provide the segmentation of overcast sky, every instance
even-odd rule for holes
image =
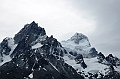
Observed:
[[[120,0],[0,0],[0,41],[1,41],[6,37],[13,37],[20,29],[24,27],[25,24],[30,23],[33,21],[34,21],[39,24],[39,26],[43,27],[46,31],[48,36],[52,35],[60,41],[69,39],[74,33],[79,32],[77,33],[82,33],[87,36],[88,36],[90,42],[92,46],[96,48],[97,50],[102,52],[106,54],[106,55],[109,53],[114,53],[115,56],[119,56],[120,58]]]

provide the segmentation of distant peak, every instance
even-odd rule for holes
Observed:
[[[75,32],[77,33],[74,34],[79,35],[83,33],[81,33]]]
[[[78,33],[76,32],[70,39],[70,40],[76,42],[74,43],[79,44],[79,41],[83,39],[86,39],[88,42],[88,40],[87,36],[83,35],[82,33]]]
[[[75,36],[86,36],[81,33],[76,32],[74,35]]]

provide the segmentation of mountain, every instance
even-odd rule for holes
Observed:
[[[104,56],[104,54],[100,52],[99,54],[94,47],[91,47],[90,43],[87,37],[87,36],[84,35],[80,33],[77,33],[68,40],[60,43],[58,40],[51,35],[50,37],[46,35],[46,33],[45,29],[39,26],[38,25],[38,24],[33,21],[32,23],[28,24],[27,24],[12,38],[6,37],[0,44],[0,79],[120,79],[120,59],[110,54],[108,56]]]
[[[119,79],[120,77],[120,59],[116,57],[115,57],[111,54],[107,55],[109,56],[104,56],[104,54],[100,52],[99,54],[98,51],[93,47],[91,45],[87,36],[86,36],[81,33],[75,33],[71,38],[66,41],[61,41],[62,46],[64,47],[67,52],[67,53],[64,57],[65,62],[70,65],[72,65],[72,66],[77,72],[81,74],[87,79]],[[109,77],[112,75],[113,78]],[[114,73],[114,78],[113,76]]]
[[[82,76],[76,72],[74,68],[71,66],[65,63],[63,57],[67,52],[66,51],[57,40],[58,39],[53,38],[53,36],[48,37],[45,32],[44,28],[39,27],[38,24],[33,21],[31,24],[27,24],[13,37],[15,38],[5,38],[0,45],[1,47],[0,46],[1,52],[0,50],[1,59],[0,74],[0,78],[3,79],[79,79],[79,78],[83,79],[83,76]],[[6,63],[6,57],[9,57],[9,59]]]
[[[75,55],[80,54],[81,54],[85,57],[90,58],[91,57],[95,57],[97,54],[98,53],[94,47],[91,47],[91,45],[89,41],[87,36],[86,36],[81,33],[75,33],[71,38],[66,41],[61,41],[62,46],[67,50],[67,52],[75,56]]]

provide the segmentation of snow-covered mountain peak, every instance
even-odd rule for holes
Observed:
[[[68,40],[70,41],[74,41],[75,44],[79,44],[84,41],[85,41],[85,40],[89,42],[88,37],[82,34],[83,33],[77,33],[77,32]],[[90,46],[90,43],[89,44]]]
[[[88,37],[84,35],[84,34],[76,32],[71,38],[72,40],[73,37],[78,38],[82,38],[80,39],[85,38],[86,38]]]
[[[71,38],[66,41],[61,41],[62,46],[70,53],[75,54],[73,55],[80,54],[86,54],[93,53],[93,52],[91,49],[92,49],[92,48],[88,39],[88,37],[81,33],[75,33]],[[96,52],[94,52],[94,53],[98,53]],[[95,49],[95,51],[96,51],[96,50]],[[88,56],[87,55],[87,57],[88,57]],[[90,51],[90,50],[91,50],[91,51]]]

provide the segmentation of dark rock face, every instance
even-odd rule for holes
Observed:
[[[2,57],[2,54],[9,55],[9,53],[11,50],[11,49],[8,45],[8,40],[12,39],[10,38],[5,38],[0,45],[0,53]]]
[[[82,65],[80,66],[83,67],[85,69],[87,66],[84,61],[83,58],[84,57],[80,54],[78,54],[75,59],[75,60],[77,63],[78,64]]]
[[[115,58],[112,54],[109,54],[105,59],[107,60],[105,61],[109,61],[107,62],[114,66],[120,66],[120,58],[119,60],[116,56]]]
[[[26,39],[22,39],[21,42],[20,40],[17,46],[14,50],[12,54],[10,55],[11,57],[12,58],[16,56],[16,55],[20,55],[24,50],[30,47],[29,45],[30,44],[26,42],[27,40]]]
[[[77,56],[77,52],[75,51],[71,51],[68,53],[74,56]]]
[[[97,57],[99,63],[102,63],[104,61],[105,57],[101,52],[100,52]]]
[[[6,78],[13,79],[22,79],[29,78],[28,74],[32,73],[34,74],[34,78],[32,79],[53,79],[51,78],[58,79],[75,79],[73,78],[77,79],[81,78],[83,79],[82,76],[78,75],[76,71],[70,66],[68,64],[64,63],[64,60],[62,59],[60,54],[58,55],[54,54],[53,55],[50,51],[51,48],[53,48],[53,50],[54,50],[56,46],[54,47],[51,47],[48,45],[43,45],[42,47],[37,49],[25,48],[21,51],[18,50],[21,50],[21,47],[16,49],[16,52],[22,52],[16,55],[14,55],[14,58],[9,62],[0,67],[0,77],[4,78],[2,79],[8,79]],[[63,52],[59,51],[57,52],[61,53]],[[58,50],[57,47],[56,50]],[[26,74],[21,74],[24,73]],[[52,45],[51,43],[50,45]],[[3,70],[4,69],[6,70]]]
[[[96,57],[98,53],[95,48],[91,48],[89,52],[92,57]]]
[[[40,34],[42,36],[46,34],[45,30],[43,29],[45,28],[38,27],[38,23],[37,25],[34,21],[30,24],[26,24],[23,29],[22,29],[16,34],[14,38],[15,42],[16,43],[20,43],[18,42],[22,40],[23,39],[27,39],[25,40],[29,39],[29,43],[30,42],[31,42],[35,41],[38,37]],[[28,37],[29,35],[29,38]]]

